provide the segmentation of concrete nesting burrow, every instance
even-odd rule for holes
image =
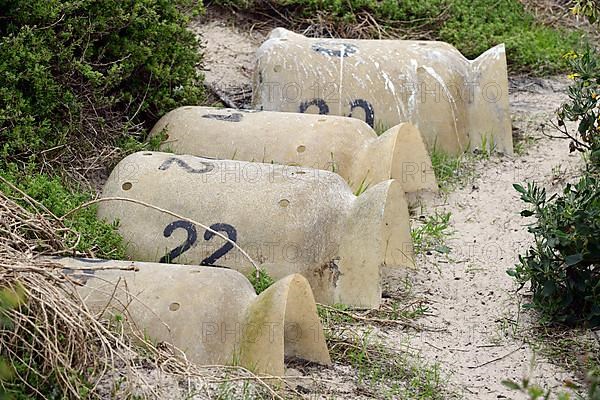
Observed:
[[[353,118],[295,113],[249,111],[208,107],[181,107],[166,114],[153,128],[151,136],[163,134],[166,138],[160,148],[178,153],[213,158],[293,165],[336,172],[346,181],[355,192],[360,188],[368,187],[388,179],[398,179],[406,193],[437,190],[437,184],[428,153],[418,130],[410,124],[405,123],[392,127],[380,136],[363,121]]]
[[[401,185],[394,180],[386,180],[371,187],[357,197],[339,175],[328,171],[271,164],[226,160],[218,160],[156,152],[138,152],[123,159],[113,171],[104,188],[102,197],[126,197],[157,206],[206,225],[225,234],[251,255],[272,277],[279,279],[294,273],[301,273],[309,281],[317,301],[329,304],[342,303],[359,307],[377,307],[381,301],[380,266],[399,267],[413,265],[413,251],[410,233],[408,208]],[[217,265],[237,270],[247,275],[253,271],[253,265],[230,244],[191,223],[142,205],[118,200],[100,203],[98,210],[99,216],[110,221],[119,220],[119,231],[129,243],[128,254],[132,259],[144,261],[175,261],[182,264]]]
[[[284,357],[294,357],[326,365],[331,363],[314,300],[308,282],[299,274],[290,275],[278,281],[258,296],[246,278],[236,271],[220,268],[88,259],[56,258],[52,260],[63,265],[66,272],[81,284],[77,290],[92,312],[103,312],[103,317],[128,316],[127,321],[155,340],[168,342],[184,352],[193,363],[213,365],[238,364],[258,372],[279,376],[284,375]]]
[[[410,122],[419,129],[429,149],[437,148],[449,154],[458,154],[470,148],[480,148],[484,145],[509,154],[513,151],[508,95],[507,65],[504,45],[499,45],[487,51],[473,61],[468,60],[455,48],[447,43],[431,41],[380,40],[357,40],[309,38],[278,27],[261,46],[257,52],[253,89],[253,107],[260,110],[294,112],[305,112],[358,117],[364,120],[372,127],[386,129],[402,122]]]

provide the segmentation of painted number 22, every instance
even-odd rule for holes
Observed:
[[[184,229],[187,233],[187,237],[183,244],[173,249],[166,255],[160,259],[160,263],[170,263],[176,258],[180,256],[187,251],[196,243],[198,236],[195,226],[190,222],[182,220],[177,220],[166,226],[163,233],[164,237],[167,238],[171,236],[176,229]],[[234,246],[229,242],[226,243],[210,255],[201,261],[200,265],[214,266],[217,260],[226,255]],[[231,241],[237,242],[237,232],[235,228],[229,224],[217,223],[210,226],[211,230],[219,232],[224,232]],[[211,240],[216,234],[206,229],[203,238],[207,241]]]

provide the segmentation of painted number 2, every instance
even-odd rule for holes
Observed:
[[[187,172],[193,174],[200,174],[209,172],[214,169],[214,165],[207,162],[199,161],[202,166],[201,168],[193,168],[185,161],[175,157],[170,157],[161,164],[158,169],[164,171],[169,169],[172,165],[174,163]]]
[[[178,220],[171,223],[165,227],[163,234],[165,238],[169,238],[176,229],[183,229],[187,231],[187,237],[184,243],[172,250],[168,254],[164,256],[160,259],[160,263],[169,263],[182,254],[187,251],[196,243],[197,237],[197,233],[196,229],[194,225],[187,221],[182,220]]]
[[[171,223],[165,227],[163,234],[166,238],[170,237],[176,229],[184,229],[187,233],[187,237],[183,244],[173,249],[166,255],[160,259],[160,263],[170,263],[176,258],[180,256],[187,251],[196,243],[198,236],[195,226],[190,222],[182,220],[178,220]],[[233,244],[226,242],[225,244],[199,263],[202,265],[213,266],[217,260],[224,256],[234,248]],[[237,232],[235,228],[229,224],[217,223],[210,226],[213,231],[224,232],[231,241],[237,242]],[[204,240],[209,241],[216,235],[207,229],[204,234]]]
[[[233,249],[233,243],[227,242],[208,257],[201,261],[200,265],[214,265],[216,261]],[[228,238],[233,242],[237,242],[237,232],[233,226],[226,224],[221,223],[217,223],[210,226],[212,230],[220,232],[225,232]],[[204,234],[204,240],[208,241],[217,235],[213,232],[206,230]]]

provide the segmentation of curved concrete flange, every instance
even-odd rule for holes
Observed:
[[[299,274],[290,275],[278,281],[258,296],[248,280],[238,272],[227,269],[195,266],[169,265],[155,263],[59,258],[53,260],[65,266],[65,271],[83,284],[78,290],[88,307],[94,312],[103,312],[106,317],[122,315],[152,339],[167,342],[182,350],[193,363],[208,365],[221,365],[238,364],[257,372],[280,376],[284,374],[284,357],[294,357],[326,365],[331,363],[313,296],[307,280]],[[132,267],[130,271],[109,268]]]
[[[380,267],[384,265],[395,267],[413,265],[413,251],[410,233],[408,208],[401,185],[392,179],[370,187],[357,198],[339,175],[326,171],[278,165],[225,160],[214,160],[190,156],[153,152],[139,152],[126,157],[112,172],[103,190],[103,197],[125,197],[142,201],[168,210],[206,225],[226,235],[244,249],[276,279],[299,272],[307,278],[318,301],[327,304],[342,303],[362,307],[377,307],[381,298]],[[128,254],[132,259],[141,260],[224,266],[249,274],[254,270],[252,264],[223,239],[188,222],[139,204],[117,200],[99,204],[98,213],[101,218],[119,221],[119,231],[129,243]]]
[[[418,127],[430,149],[436,147],[448,153],[457,154],[469,148],[492,147],[507,154],[513,152],[508,96],[508,84],[506,58],[504,45],[499,45],[489,50],[473,61],[469,61],[455,48],[447,43],[430,41],[323,39],[306,37],[277,27],[257,52],[257,62],[254,76],[253,107],[260,110],[313,113],[349,116],[363,119],[370,125],[379,129],[393,126],[401,122],[410,122]]]
[[[409,123],[395,126],[379,137],[365,122],[352,118],[295,113],[265,112],[246,112],[239,110],[208,107],[181,107],[166,114],[155,126],[151,132],[152,136],[163,133],[168,136],[161,148],[171,150],[178,154],[187,154],[212,158],[273,163],[299,166],[332,171],[342,176],[355,192],[361,187],[367,187],[389,179],[399,180],[406,192],[437,191],[437,184],[430,159],[419,131]]]

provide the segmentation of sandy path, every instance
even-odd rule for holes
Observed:
[[[449,378],[449,386],[462,397],[469,399],[517,398],[514,392],[508,391],[500,382],[505,379],[519,380],[526,375],[542,386],[557,388],[569,374],[539,356],[520,338],[520,332],[529,328],[532,315],[518,311],[522,297],[514,294],[516,286],[505,271],[516,263],[518,253],[523,253],[533,239],[524,226],[528,221],[518,215],[523,206],[512,184],[534,179],[553,191],[561,177],[573,175],[580,163],[579,155],[568,153],[567,142],[543,137],[538,128],[540,122],[546,121],[563,100],[567,82],[562,81],[519,78],[511,81],[511,103],[514,125],[524,135],[535,139],[535,143],[529,145],[524,155],[496,156],[475,162],[477,176],[448,195],[440,195],[424,203],[424,214],[432,214],[436,211],[452,212],[452,228],[455,232],[446,244],[453,249],[449,255],[435,254],[420,256],[417,262],[418,270],[410,276],[413,294],[427,299],[430,308],[428,316],[421,320],[424,324],[445,327],[444,332],[424,332],[416,334],[386,327],[379,335],[387,346],[399,348],[409,341],[411,348],[416,348],[425,360],[438,363]],[[205,60],[209,69],[206,73],[206,79],[222,88],[249,87],[254,51],[265,37],[265,32],[246,33],[222,21],[213,21],[207,24],[198,24],[195,30],[202,35],[206,45]],[[329,387],[326,392],[343,399],[353,392],[346,379],[353,372],[337,366],[319,376],[341,383],[340,387]],[[391,277],[388,286],[402,287],[405,282],[394,282]]]
[[[440,196],[425,206],[427,214],[436,211],[452,212],[453,237],[446,243],[453,249],[449,255],[434,254],[420,257],[418,261],[419,272],[414,280],[414,292],[424,295],[430,302],[432,316],[427,317],[424,322],[448,328],[445,332],[437,333],[424,332],[413,338],[411,344],[419,349],[425,358],[439,362],[445,370],[451,374],[450,379],[466,399],[514,398],[515,394],[502,386],[500,381],[509,378],[517,381],[527,375],[542,386],[557,387],[569,374],[543,359],[536,357],[531,348],[519,339],[519,332],[528,328],[531,314],[520,312],[518,301],[523,299],[513,293],[516,287],[505,271],[513,266],[532,241],[524,226],[528,221],[518,214],[524,207],[512,185],[516,182],[538,181],[552,192],[558,189],[556,184],[560,176],[572,177],[580,164],[580,155],[569,154],[566,141],[548,139],[533,129],[548,118],[564,98],[561,92],[565,85],[555,81],[542,81],[544,87],[529,82],[511,94],[511,103],[515,125],[527,134],[539,139],[524,155],[511,157],[496,156],[476,163],[475,168],[480,176],[446,196]],[[558,165],[563,173],[558,174]]]

